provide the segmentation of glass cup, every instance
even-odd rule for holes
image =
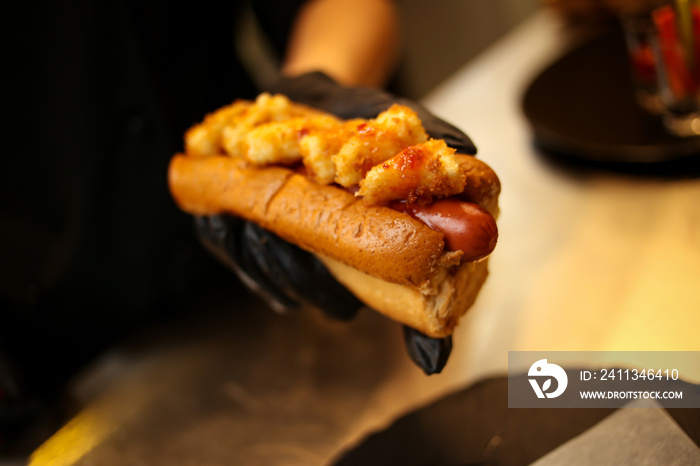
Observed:
[[[700,136],[700,7],[696,0],[677,0],[657,7],[650,11],[626,16],[622,18],[628,49],[636,98],[640,106],[651,113],[660,115],[668,131],[680,137]]]

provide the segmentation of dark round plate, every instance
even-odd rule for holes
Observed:
[[[647,113],[638,106],[634,98],[630,68],[623,34],[619,29],[614,29],[576,48],[553,63],[534,79],[525,91],[522,104],[525,115],[533,128],[535,143],[541,148],[566,158],[620,165],[654,164],[682,160],[697,159],[696,155],[700,154],[700,137],[682,138],[671,135],[664,128],[661,118]]]

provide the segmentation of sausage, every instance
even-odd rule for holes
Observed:
[[[473,203],[461,201],[453,198],[449,198],[437,201],[427,206],[412,204],[406,205],[406,212],[425,223],[432,228],[444,234],[444,239],[447,250],[456,251],[463,251],[464,255],[461,260],[472,261],[481,259],[487,256],[495,249],[498,238],[498,230],[496,222],[493,216],[483,208]]]
[[[402,202],[395,202],[391,207],[396,210],[404,212],[421,221],[433,229],[443,234],[447,251],[463,251],[462,261],[473,261],[481,259],[489,255],[495,249],[498,238],[498,230],[496,221],[492,215],[485,209],[472,202],[467,202],[455,197],[439,200],[427,205]]]

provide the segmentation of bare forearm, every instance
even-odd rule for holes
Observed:
[[[293,29],[282,73],[289,76],[311,71],[322,71],[344,85],[359,85],[380,86],[384,84],[394,67],[399,47],[399,22],[397,8],[390,0],[312,0],[304,6]]]

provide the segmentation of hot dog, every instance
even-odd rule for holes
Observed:
[[[383,120],[339,122],[321,112],[291,104],[290,117],[260,116],[257,101],[218,111],[186,134],[185,153],[174,155],[168,170],[171,194],[181,209],[193,215],[231,214],[249,220],[316,255],[339,281],[368,306],[433,338],[449,336],[461,315],[470,307],[487,275],[487,257],[496,245],[499,184],[497,176],[486,164],[471,156],[454,154],[442,142],[429,140],[409,109],[395,109],[383,115],[389,127]],[[251,120],[261,119],[266,122],[246,126]]]

